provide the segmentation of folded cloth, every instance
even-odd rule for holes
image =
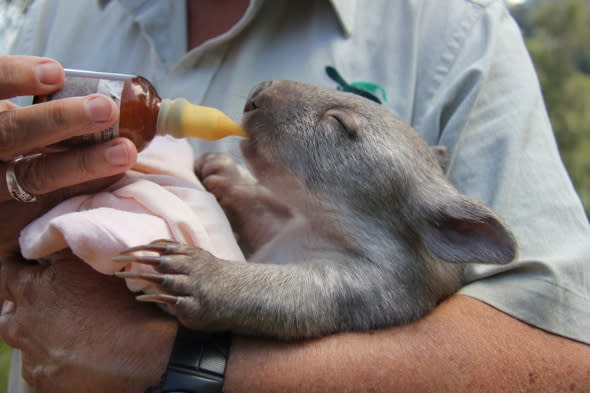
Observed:
[[[111,260],[123,249],[148,243],[154,240],[167,239],[200,247],[223,259],[242,262],[244,258],[237,244],[228,221],[214,196],[206,191],[193,172],[193,151],[186,141],[168,137],[156,137],[139,156],[136,165],[120,180],[103,192],[91,195],[82,195],[66,200],[21,230],[19,241],[24,258],[40,260],[68,247],[77,256],[101,273],[112,274],[123,269],[137,271],[146,268],[142,266],[124,266]],[[127,286],[134,291],[145,291],[149,284],[135,280],[127,280]]]

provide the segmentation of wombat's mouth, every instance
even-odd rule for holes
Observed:
[[[261,93],[271,85],[273,81],[265,81],[267,82],[262,82],[254,86],[250,92],[246,101],[243,111],[242,123],[242,127],[252,136],[251,132],[253,131],[251,125],[256,123],[252,118],[261,106],[262,104]]]

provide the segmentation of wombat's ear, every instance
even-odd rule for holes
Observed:
[[[427,219],[428,223],[423,230],[422,236],[425,247],[434,256],[446,262],[453,263],[472,263],[505,264],[515,260],[517,253],[517,243],[512,233],[491,210],[480,203],[462,195],[453,195],[450,202],[443,205],[438,205]]]

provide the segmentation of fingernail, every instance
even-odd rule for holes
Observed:
[[[122,143],[110,147],[106,150],[105,154],[105,158],[107,162],[113,166],[121,166],[128,165],[130,161],[130,157],[128,153],[127,149],[124,143]]]
[[[99,96],[95,96],[86,101],[86,108],[88,112],[91,119],[96,122],[105,122],[111,120],[112,114],[112,104],[107,98]]]
[[[32,68],[40,83],[48,85],[53,85],[58,84],[61,80],[62,71],[61,67],[57,64],[53,62],[48,62],[44,63],[38,64]]]

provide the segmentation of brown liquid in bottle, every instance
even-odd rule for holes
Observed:
[[[152,85],[145,79],[138,76],[125,83],[122,92],[120,107],[119,130],[120,136],[130,139],[136,146],[138,150],[142,150],[155,136],[161,99]]]
[[[153,85],[146,79],[140,76],[121,74],[101,73],[67,69],[65,82],[62,89],[50,95],[36,96],[33,101],[34,104],[50,101],[55,99],[99,93],[109,96],[119,105],[120,117],[114,126],[96,133],[74,137],[51,146],[49,150],[62,150],[78,146],[90,145],[105,142],[117,136],[128,138],[141,150],[158,134],[170,134],[177,137],[193,136],[201,139],[213,140],[232,135],[247,137],[245,131],[238,125],[217,109],[194,105],[181,98],[173,100],[161,99]]]

